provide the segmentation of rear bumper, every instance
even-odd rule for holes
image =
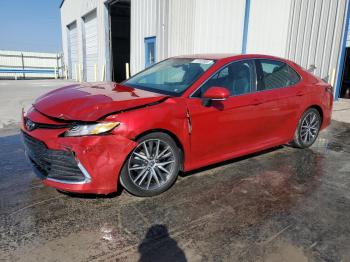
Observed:
[[[29,132],[22,127],[24,139],[31,139],[45,146],[46,149],[38,148],[41,152],[35,154],[26,144],[26,153],[35,172],[43,181],[45,185],[64,191],[82,193],[108,194],[116,191],[118,186],[119,174],[125,160],[137,143],[119,135],[92,136],[80,137],[61,137],[57,136],[64,130],[54,129],[39,129]],[[61,157],[59,160],[57,156]]]
[[[331,123],[332,114],[333,104],[334,99],[332,95],[326,92],[323,98],[323,120],[322,124],[321,129],[322,130],[328,127]]]

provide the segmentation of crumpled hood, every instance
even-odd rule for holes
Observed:
[[[54,90],[38,98],[33,105],[36,110],[50,117],[57,118],[64,120],[87,121],[95,121],[108,114],[133,108],[157,102],[165,98],[165,95],[160,94],[133,88],[114,83],[93,83],[95,84],[86,83],[84,84],[72,85]]]

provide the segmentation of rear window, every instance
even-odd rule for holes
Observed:
[[[259,90],[269,90],[273,89],[286,87],[296,85],[300,80],[300,76],[287,64],[280,61],[268,60],[259,60],[261,66],[262,74],[261,78],[259,80]]]

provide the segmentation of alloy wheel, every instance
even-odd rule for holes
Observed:
[[[300,136],[302,140],[305,144],[309,144],[313,143],[316,139],[319,131],[320,125],[320,120],[318,116],[315,112],[311,111],[303,118],[300,130]]]
[[[150,139],[142,142],[135,148],[131,155],[129,159],[128,166],[128,172],[131,179],[134,184],[138,187],[144,190],[154,190],[160,187],[166,183],[174,174],[175,168],[175,155],[173,150],[170,145],[166,142],[162,140],[158,139]]]

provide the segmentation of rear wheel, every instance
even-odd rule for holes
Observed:
[[[304,113],[299,121],[298,127],[295,133],[293,143],[296,147],[303,148],[307,148],[311,146],[316,140],[318,136],[320,129],[322,121],[322,119],[319,112],[315,108],[311,108],[304,112]]]
[[[180,160],[179,150],[173,139],[168,134],[156,132],[158,133],[152,133],[140,138],[136,147],[129,156],[122,169],[120,177],[120,181],[121,183],[127,191],[137,196],[155,196],[167,190],[175,181],[179,172]]]

